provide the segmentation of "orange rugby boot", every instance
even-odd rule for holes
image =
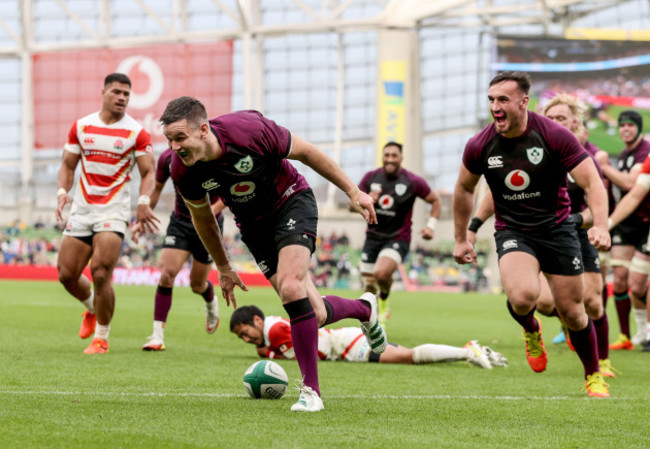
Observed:
[[[81,314],[83,318],[80,328],[79,333],[80,338],[85,339],[89,338],[95,332],[96,322],[96,315],[91,313],[87,310]]]
[[[528,363],[534,372],[542,372],[546,369],[548,358],[542,338],[542,326],[540,320],[536,317],[533,318],[538,322],[539,330],[536,332],[524,332],[524,336],[526,349],[526,354]]]
[[[84,351],[85,354],[103,354],[108,353],[109,349],[109,344],[107,340],[102,339],[98,338],[94,338],[91,343]]]

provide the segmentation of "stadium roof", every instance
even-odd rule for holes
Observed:
[[[168,2],[152,2],[148,0],[105,0],[98,2],[86,2],[84,8],[78,8],[82,3],[63,0],[50,1],[36,0],[18,1],[20,10],[0,18],[0,55],[21,56],[26,51],[35,51],[122,46],[169,42],[181,42],[249,37],[366,29],[429,27],[452,27],[456,28],[485,27],[493,29],[514,25],[537,24],[547,31],[551,24],[567,27],[575,20],[592,13],[622,3],[616,0],[419,0],[214,0],[204,3],[200,11],[187,0],[172,0]],[[67,28],[55,36],[44,38],[42,30],[53,20],[65,20]],[[129,21],[132,28],[124,34],[119,27]]]

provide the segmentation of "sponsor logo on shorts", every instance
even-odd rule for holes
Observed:
[[[266,261],[263,260],[258,263],[259,270],[260,269],[263,274],[267,273],[269,271],[269,267],[267,266]]]
[[[503,167],[503,165],[502,156],[493,156],[488,158],[487,162],[488,164],[488,168],[499,168]]]
[[[296,222],[294,219],[290,218],[287,223],[286,225],[288,230],[295,230],[295,226]]]
[[[174,236],[166,236],[164,241],[165,245],[167,245],[174,246],[176,243],[176,237]]]
[[[543,149],[539,147],[533,147],[526,150],[527,156],[529,161],[534,164],[536,165],[540,163],[542,161],[543,157]]]
[[[362,252],[361,256],[361,260],[363,261],[367,261],[368,259],[368,254],[364,252]]]
[[[598,270],[599,269],[601,268],[601,265],[599,257],[595,257],[594,260],[594,264]]]
[[[202,183],[202,187],[207,191],[212,190],[221,186],[211,178],[211,179],[208,180]]]
[[[247,173],[251,171],[253,167],[253,161],[252,157],[249,155],[239,160],[234,166],[235,169],[241,173]]]
[[[622,237],[619,235],[614,235],[612,238],[612,243],[615,244],[620,244],[622,241]]]
[[[572,262],[575,270],[580,270],[582,265],[581,262],[580,258],[576,257],[575,256]]]
[[[395,193],[400,196],[404,195],[405,192],[406,194],[407,186],[404,184],[400,183],[395,185]]]
[[[400,249],[399,248],[399,244],[396,242],[395,241],[392,245],[392,248],[396,250]]]
[[[503,250],[507,250],[515,248],[518,248],[518,244],[517,240],[513,239],[512,240],[508,240],[506,241],[502,244],[502,248]]]
[[[112,229],[113,226],[112,225],[110,222],[107,222],[103,223],[102,227],[105,229]]]

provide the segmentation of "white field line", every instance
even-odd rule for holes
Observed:
[[[324,395],[323,399],[339,399],[343,400],[350,399],[368,399],[381,400],[385,399],[398,400],[462,400],[517,401],[546,400],[546,401],[591,400],[585,396],[580,397],[576,396],[496,396],[474,395],[461,395],[457,396],[451,395]],[[0,395],[23,396],[33,395],[58,396],[94,396],[117,397],[186,397],[209,398],[248,398],[246,394],[195,392],[100,392],[86,391],[82,392],[60,391],[14,390],[0,390]],[[646,397],[611,397],[607,400],[632,401],[647,401]]]

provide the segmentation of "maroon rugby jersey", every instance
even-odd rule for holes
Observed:
[[[431,189],[423,178],[403,168],[400,169],[396,176],[388,176],[382,167],[365,174],[359,185],[360,190],[369,193],[375,186],[381,189],[381,193],[375,207],[378,224],[368,226],[366,233],[371,237],[410,241],[411,239],[412,215],[414,202],[417,197],[424,198],[429,195]]]
[[[157,163],[155,180],[164,185],[171,175],[171,161],[174,153],[169,147],[160,155]],[[173,215],[179,220],[191,223],[191,215],[175,183],[174,185],[175,193],[175,205]],[[220,198],[213,194],[211,197],[211,204],[213,204]],[[221,212],[215,216],[219,220],[222,214]]]
[[[619,155],[617,159],[618,171],[629,173],[632,168],[637,164],[643,164],[650,153],[650,143],[643,138],[640,143],[633,149],[624,149]],[[623,229],[633,229],[643,222],[648,221],[648,217],[645,216],[645,212],[642,207],[645,202],[650,201],[650,194],[648,194],[639,207],[629,216],[618,225]],[[621,198],[629,192],[627,190],[619,189]]]
[[[184,198],[191,200],[199,200],[205,198],[206,193],[218,195],[231,210],[238,225],[244,222],[249,223],[270,215],[292,196],[309,188],[305,179],[286,158],[291,152],[291,134],[287,129],[264,117],[258,111],[248,110],[226,114],[210,120],[209,124],[218,141],[223,153],[218,159],[209,161],[199,161],[190,167],[185,166],[179,157],[172,158],[171,175]]]
[[[568,191],[571,203],[571,213],[578,213],[587,208],[587,205],[584,190],[578,186],[574,179],[568,174],[568,184],[567,191]],[[598,147],[588,142],[583,146],[593,161],[600,176],[603,181],[603,185],[606,187],[604,180],[604,175],[599,165],[594,156],[599,151]]]
[[[495,213],[495,228],[500,230],[507,229],[521,229],[525,230],[550,228],[566,219],[570,212],[570,201],[567,191],[567,173],[588,157],[587,152],[569,130],[547,118],[529,111],[527,128],[521,136],[514,138],[506,138],[496,132],[493,124],[489,125],[467,142],[463,156],[463,163],[470,172],[477,175],[483,174],[493,194]]]

